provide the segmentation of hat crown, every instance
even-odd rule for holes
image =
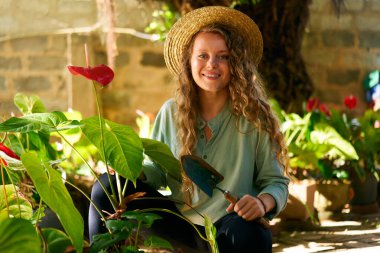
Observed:
[[[241,12],[231,8],[219,6],[209,6],[196,9],[186,14],[173,25],[166,38],[164,46],[164,56],[167,67],[174,74],[179,74],[181,69],[181,64],[185,48],[190,42],[194,35],[203,27],[213,24],[221,24],[235,31],[241,35],[248,53],[248,57],[252,58],[255,65],[257,66],[261,59],[263,51],[263,42],[261,33],[255,22],[248,16]]]

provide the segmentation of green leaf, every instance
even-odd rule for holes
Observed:
[[[84,222],[79,212],[75,207],[71,197],[62,181],[61,175],[46,163],[42,166],[36,154],[29,152],[27,152],[20,157],[38,192],[43,201],[56,213],[64,228],[71,240],[77,252],[82,252],[83,248],[83,238]]]
[[[153,224],[155,220],[161,219],[161,216],[158,215],[154,213],[145,212],[133,211],[127,211],[122,214],[122,217],[127,219],[128,220],[135,220],[143,223],[141,224],[148,228]]]
[[[149,156],[151,160],[157,164],[167,173],[179,181],[181,181],[182,176],[181,175],[181,167],[179,161],[173,155],[169,147],[165,144],[159,141],[154,140],[150,139],[142,138],[142,141],[144,149],[144,153]]]
[[[0,217],[11,217],[27,219],[31,219],[33,215],[33,211],[31,203],[25,198],[20,194],[15,191],[15,187],[11,184],[7,185],[0,185]],[[4,186],[5,188],[6,194],[4,192]],[[7,196],[5,200],[5,195]],[[0,221],[1,224],[1,218]],[[8,203],[8,208],[7,206]]]
[[[142,253],[146,251],[143,251],[139,250],[139,248],[133,245],[124,246],[124,244],[121,248],[122,251],[120,252],[127,253]]]
[[[0,223],[0,252],[9,253],[18,253],[22,252],[35,253],[40,253],[42,250],[40,240],[33,225],[29,221],[22,219],[14,218],[12,219],[7,219],[1,222]]]
[[[98,253],[100,250],[105,249],[112,246],[118,242],[126,239],[130,236],[130,232],[125,230],[124,230],[111,234],[107,233],[103,234],[97,234],[93,236],[93,242],[90,248],[90,253]]]
[[[98,117],[92,117],[81,121],[84,125],[82,130],[85,135],[98,149],[103,157],[112,167],[116,171],[122,176],[135,183],[142,169],[143,151],[141,140],[137,134],[131,127],[115,123],[107,120],[103,120],[104,145],[105,153],[104,155],[101,138],[101,131]]]
[[[311,140],[314,144],[319,145],[323,144],[331,146],[329,153],[331,156],[342,156],[346,159],[356,160],[359,158],[354,147],[351,144],[351,143],[342,138],[336,130],[332,127],[328,125],[323,123],[315,124],[315,128],[311,134]]]
[[[57,151],[51,146],[50,141],[50,135],[42,132],[30,132],[28,133],[27,133],[29,141],[29,151],[35,150],[38,154],[39,157],[42,161],[53,160],[57,158]]]
[[[14,103],[23,114],[37,113],[41,113],[46,112],[45,106],[44,105],[38,96],[36,95],[27,96],[21,93],[17,93],[14,97]]]
[[[207,215],[204,216],[205,222],[205,230],[206,236],[211,247],[211,249],[213,253],[217,253],[219,252],[218,247],[218,245],[216,241],[216,229],[211,220]]]
[[[137,227],[137,224],[131,222],[126,220],[107,220],[106,223],[106,227],[111,230],[112,233],[116,232],[125,231],[129,233],[130,234],[132,230],[133,229]]]
[[[42,228],[42,233],[47,244],[47,253],[65,253],[68,246],[72,245],[70,240],[65,233],[57,229],[51,228]]]
[[[35,113],[26,115],[20,118],[16,117],[13,117],[5,121],[0,124],[0,132],[17,132],[24,133],[32,131],[40,131],[49,132],[74,128],[80,127],[78,121],[68,121],[64,114],[58,111],[47,113]]]
[[[150,236],[144,241],[144,245],[145,247],[154,248],[161,248],[168,249],[173,251],[174,249],[170,242],[162,238],[155,236]]]

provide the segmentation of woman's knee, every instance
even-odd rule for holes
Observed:
[[[264,253],[271,252],[272,244],[272,235],[270,230],[264,227],[260,224],[254,221],[248,222],[243,219],[236,214],[226,218],[225,222],[218,224],[217,229],[218,230],[217,237],[217,241],[220,247],[221,252],[257,252]]]

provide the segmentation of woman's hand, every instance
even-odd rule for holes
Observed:
[[[234,204],[232,202],[225,211],[230,212],[235,211],[239,216],[248,221],[254,220],[255,219],[259,217],[263,217],[265,214],[266,207],[264,206],[264,202],[259,200],[258,198],[247,194],[248,195],[245,195]]]

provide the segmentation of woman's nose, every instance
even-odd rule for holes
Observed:
[[[213,68],[215,68],[217,66],[218,62],[218,61],[217,57],[210,57],[207,63],[208,65],[209,66]]]

